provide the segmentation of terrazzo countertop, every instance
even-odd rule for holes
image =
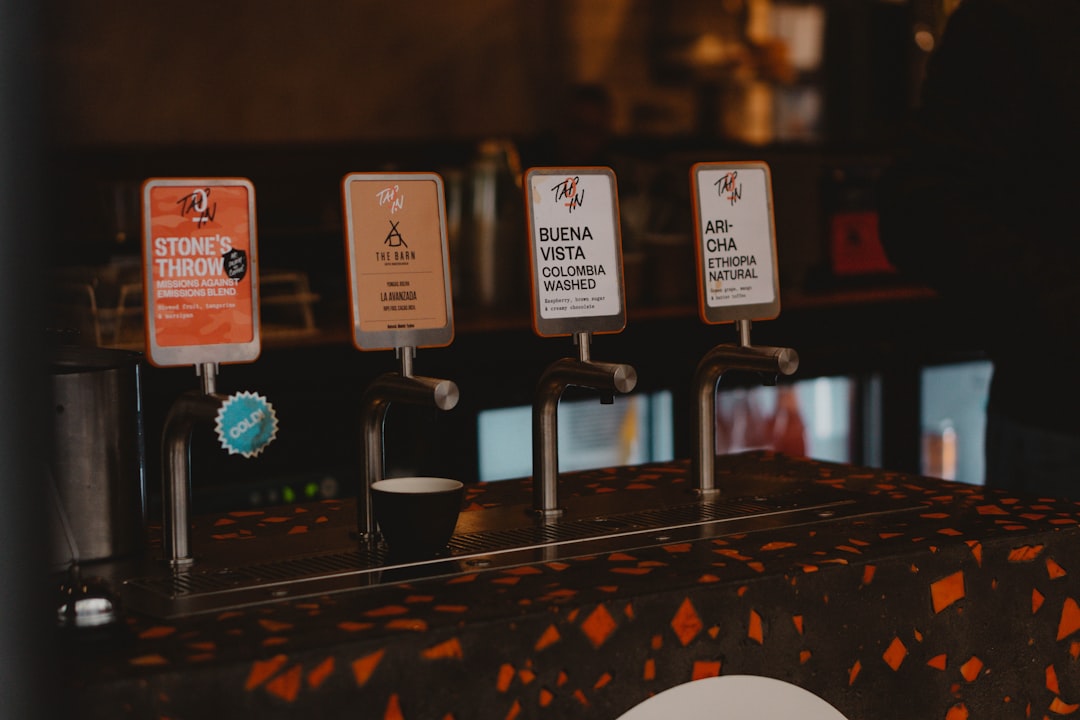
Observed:
[[[128,610],[114,627],[60,633],[62,692],[88,718],[288,717],[414,719],[614,718],[662,690],[701,678],[735,674],[763,675],[793,683],[827,700],[849,719],[1056,718],[1080,711],[1080,504],[1061,500],[1012,497],[977,486],[760,452],[718,458],[718,473],[801,486],[825,487],[909,504],[910,512],[874,514],[544,562],[489,569],[166,620]],[[196,518],[192,532],[197,553],[253,540],[285,544],[295,535],[330,532],[355,525],[354,501],[335,500]],[[645,490],[666,484],[689,486],[687,461],[564,474],[559,492],[568,505],[583,497]],[[531,502],[530,479],[468,486],[465,511]]]

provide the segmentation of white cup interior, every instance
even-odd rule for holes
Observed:
[[[386,492],[405,493],[432,493],[454,491],[462,487],[464,483],[449,478],[437,477],[413,476],[386,479],[372,483],[372,489]]]

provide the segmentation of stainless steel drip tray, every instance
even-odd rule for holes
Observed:
[[[351,541],[348,546],[331,550],[304,545],[300,535],[289,557],[276,560],[234,562],[225,557],[201,559],[190,568],[174,572],[160,563],[159,570],[121,581],[119,591],[125,607],[159,617],[168,618],[242,608],[271,602],[358,591],[376,586],[607,553],[841,519],[912,510],[918,506],[881,497],[863,495],[827,487],[812,487],[776,494],[701,500],[683,490],[677,493],[627,493],[636,502],[617,503],[610,495],[576,499],[563,517],[545,524],[532,517],[526,507],[518,506],[463,512],[445,556],[431,560],[398,564],[389,558],[385,549]],[[654,507],[633,507],[644,502],[652,501]]]

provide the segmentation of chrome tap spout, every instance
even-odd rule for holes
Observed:
[[[596,362],[571,358],[563,358],[549,365],[542,374],[535,392],[532,410],[533,486],[533,511],[543,518],[555,517],[562,513],[557,501],[558,453],[557,410],[563,392],[569,386],[592,388],[601,391],[603,399],[615,393],[628,393],[636,386],[637,374],[631,365]]]
[[[191,489],[190,466],[190,446],[191,434],[196,424],[203,421],[214,421],[219,409],[227,398],[216,393],[191,390],[181,394],[171,407],[165,420],[162,443],[163,469],[163,535],[164,557],[174,568],[190,565],[193,561],[190,546],[190,526],[189,522]]]
[[[694,413],[693,418],[693,437],[694,447],[691,456],[691,477],[696,478],[698,491],[704,495],[713,495],[719,492],[714,478],[716,387],[722,375],[731,370],[757,371],[768,376],[791,375],[797,370],[799,361],[797,353],[791,348],[725,344],[714,347],[699,362],[693,380]]]
[[[396,402],[418,405],[429,405],[441,410],[449,410],[455,407],[460,396],[457,385],[449,380],[401,374],[391,372],[379,376],[365,390],[361,398],[362,466],[363,477],[361,490],[358,497],[358,522],[361,539],[368,541],[375,539],[375,523],[371,505],[371,485],[383,478],[383,430],[386,413],[391,403]]]

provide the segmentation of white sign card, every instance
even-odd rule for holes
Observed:
[[[698,272],[699,309],[704,322],[714,323],[775,318],[780,312],[780,299],[770,170],[764,162],[728,162],[724,163],[696,163],[691,170],[692,193],[697,240],[696,253]]]
[[[541,337],[583,333],[619,333],[625,326],[621,237],[618,213],[616,180],[612,169],[591,168],[532,168],[525,175],[525,190],[529,229],[534,329]]]

